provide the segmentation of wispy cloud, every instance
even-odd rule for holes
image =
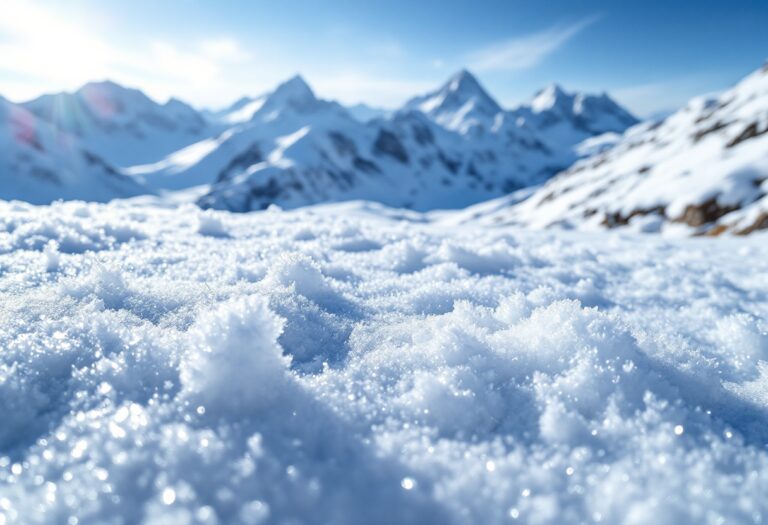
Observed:
[[[465,61],[474,71],[490,71],[495,70],[506,71],[530,68],[539,64],[542,60],[556,51],[568,41],[598,20],[599,16],[593,16],[569,25],[557,25],[538,32],[496,43],[467,55]]]

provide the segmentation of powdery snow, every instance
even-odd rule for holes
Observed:
[[[69,202],[46,207],[0,203],[0,523],[220,523],[446,524],[547,523],[761,523],[768,515],[768,324],[768,244],[763,234],[741,239],[686,239],[495,228],[360,203],[236,215],[188,207],[165,209],[119,203],[104,205]]]

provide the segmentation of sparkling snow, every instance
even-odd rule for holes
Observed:
[[[768,516],[768,251],[767,237],[674,240],[623,233],[532,232],[476,225],[359,203],[238,215],[186,207],[171,209],[123,203],[103,205],[68,202],[45,207],[0,202],[0,523],[307,524],[558,524],[569,523],[676,524],[763,523]]]

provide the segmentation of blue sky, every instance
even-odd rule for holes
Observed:
[[[130,0],[2,0],[4,14],[0,22],[0,94],[19,101],[45,92],[72,89],[89,80],[110,79],[141,88],[161,100],[173,95],[202,106],[223,106],[244,94],[257,95],[297,72],[303,74],[319,95],[349,103],[361,101],[393,108],[412,95],[435,87],[455,70],[468,66],[503,105],[510,106],[529,98],[537,89],[556,81],[569,90],[608,91],[640,116],[675,108],[694,95],[724,89],[768,59],[768,2],[762,0],[633,1],[545,0],[536,1],[336,0],[314,1],[286,0]]]

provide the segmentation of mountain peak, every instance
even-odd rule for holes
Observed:
[[[455,94],[459,101],[465,102],[471,100],[486,107],[493,114],[498,113],[501,109],[494,99],[490,96],[473,74],[466,69],[462,69],[451,77],[448,81],[438,92],[446,94],[449,93]]]
[[[75,92],[76,95],[83,96],[87,96],[96,95],[102,97],[110,97],[131,96],[135,97],[148,98],[142,91],[134,88],[129,88],[109,79],[101,81],[94,81],[86,83]]]
[[[273,95],[281,95],[290,97],[292,99],[314,99],[316,98],[311,88],[301,75],[297,74],[278,86],[273,93]]]
[[[532,101],[531,106],[533,110],[539,112],[549,110],[564,105],[570,105],[573,95],[568,94],[558,83],[553,83],[537,92]]]
[[[318,101],[313,91],[304,79],[299,75],[295,75],[281,84],[269,95],[263,107],[280,108],[288,106],[298,110],[306,109],[314,106]]]
[[[466,69],[461,69],[452,76],[447,83],[448,90],[456,91],[461,90],[484,91],[478,80],[471,72]]]
[[[404,106],[403,111],[419,111],[426,114],[442,125],[450,129],[465,130],[469,127],[479,124],[490,126],[493,118],[502,111],[501,107],[486,91],[473,74],[464,68],[453,75],[437,90],[412,99]]]

